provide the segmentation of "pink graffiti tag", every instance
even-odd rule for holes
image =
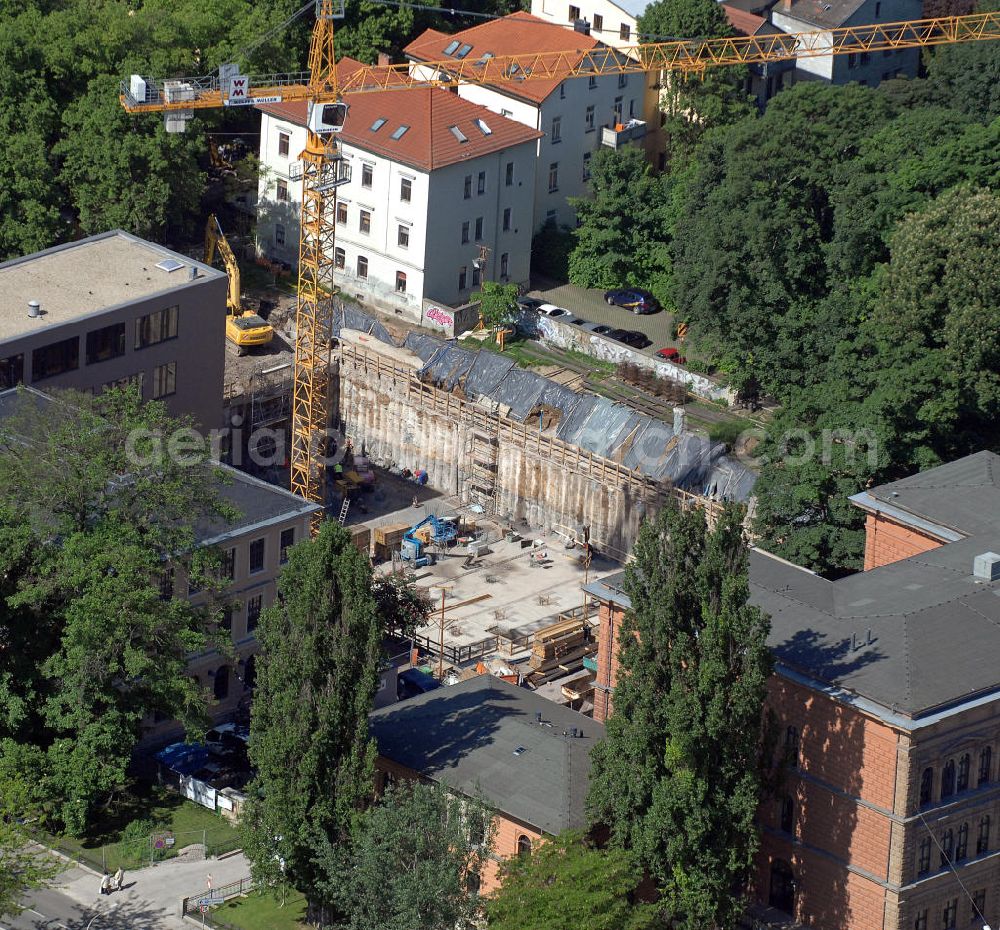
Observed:
[[[425,315],[428,319],[437,323],[443,326],[449,326],[453,325],[453,320],[451,316],[441,309],[433,305],[425,311]]]

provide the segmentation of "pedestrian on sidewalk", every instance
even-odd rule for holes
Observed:
[[[111,893],[111,877],[107,871],[105,871],[101,882],[100,891],[101,895],[107,895]]]
[[[124,877],[124,873],[123,869],[120,865],[114,876],[114,890],[118,891],[122,890]]]

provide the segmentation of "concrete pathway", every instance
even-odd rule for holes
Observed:
[[[100,915],[92,930],[176,930],[189,925],[180,919],[180,903],[183,897],[208,892],[208,876],[212,875],[212,885],[216,888],[248,876],[250,868],[243,854],[239,853],[226,858],[192,861],[176,858],[139,870],[125,873],[124,889],[109,896],[100,896],[101,875],[88,870],[72,868],[63,873],[54,884],[52,890],[82,905],[88,913]],[[38,924],[39,927],[58,926],[54,924]]]

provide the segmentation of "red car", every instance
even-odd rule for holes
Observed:
[[[655,353],[657,357],[680,364],[686,364],[686,358],[680,355],[678,349],[671,347],[665,347],[660,349]]]

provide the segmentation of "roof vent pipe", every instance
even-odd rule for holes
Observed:
[[[37,299],[28,300],[28,316],[31,318],[39,318],[41,315],[41,308],[40,303]]]
[[[192,281],[198,279],[198,272],[197,268],[193,265],[188,267],[188,280]]]

